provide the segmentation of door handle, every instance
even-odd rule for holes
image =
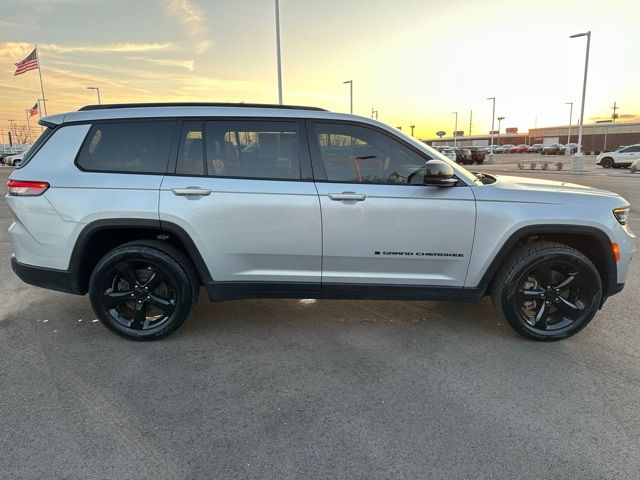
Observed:
[[[173,188],[172,191],[175,195],[182,196],[207,196],[211,194],[211,189],[205,189],[198,187],[187,187],[185,188]]]
[[[332,193],[328,194],[329,198],[334,201],[364,201],[366,198],[366,194],[360,194],[353,192],[344,192],[340,193]]]

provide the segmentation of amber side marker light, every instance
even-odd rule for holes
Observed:
[[[619,247],[617,243],[612,243],[612,251],[614,255],[616,262],[620,261],[620,256]]]
[[[10,180],[7,183],[9,196],[38,196],[43,194],[49,187],[49,183],[40,181],[32,181]]]

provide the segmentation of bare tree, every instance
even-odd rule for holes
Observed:
[[[15,123],[14,127],[11,131],[13,139],[13,143],[20,144],[27,144],[31,143],[31,134],[30,130],[26,124],[21,124]]]

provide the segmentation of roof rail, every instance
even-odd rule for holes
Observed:
[[[139,108],[162,107],[228,107],[259,108],[288,109],[313,110],[316,111],[327,111],[324,109],[316,107],[289,105],[264,104],[250,103],[219,103],[197,102],[170,102],[166,103],[133,103],[113,104],[87,105],[82,107],[77,111],[99,110],[103,110],[123,108]]]

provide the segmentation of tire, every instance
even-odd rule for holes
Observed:
[[[611,168],[615,166],[614,161],[611,157],[605,157],[600,161],[600,165],[604,168]]]
[[[148,240],[139,240],[119,246],[104,255],[92,272],[89,284],[89,295],[92,307],[99,320],[114,333],[133,340],[154,340],[167,336],[178,328],[184,321],[197,301],[199,286],[198,276],[190,260],[178,249],[164,242]]]
[[[567,338],[579,332],[589,323],[599,308],[602,296],[602,284],[599,272],[593,263],[581,252],[565,245],[553,242],[541,241],[523,245],[511,254],[492,283],[491,296],[499,317],[510,324],[513,329],[526,338],[538,341],[554,341]]]

